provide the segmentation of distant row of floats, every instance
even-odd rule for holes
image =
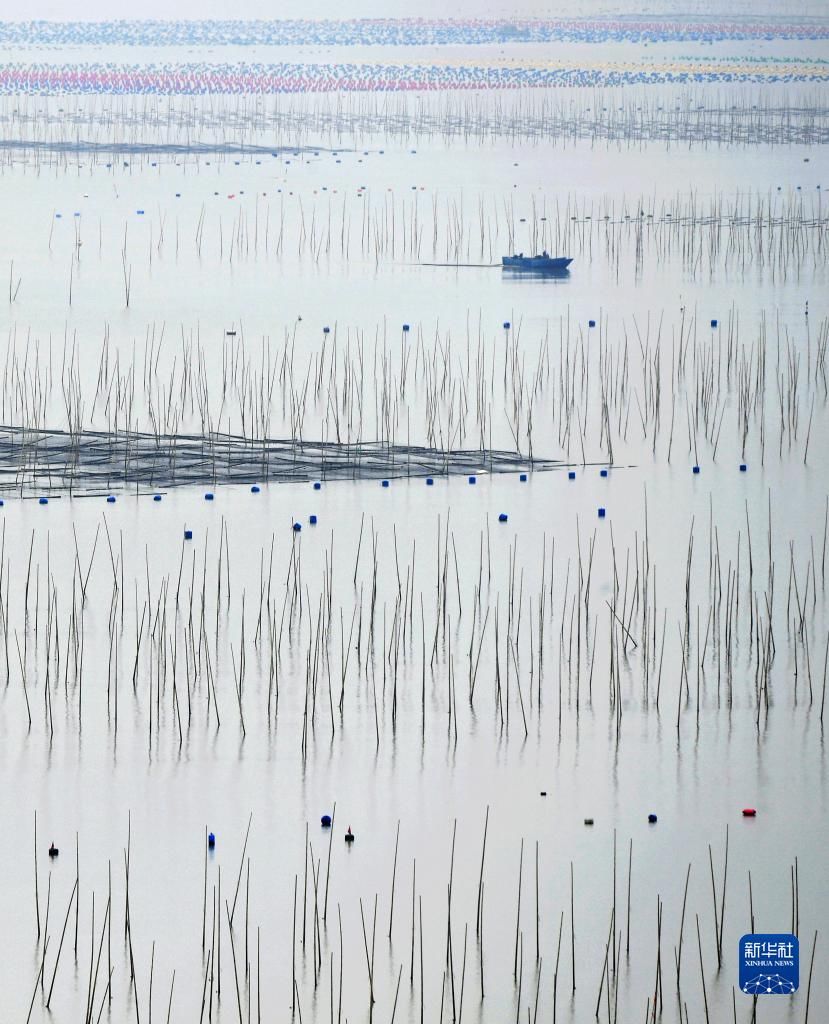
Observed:
[[[211,502],[215,500],[215,492],[209,491],[204,493],[204,500]],[[308,521],[311,526],[318,525],[318,518],[317,514],[310,514]],[[257,494],[262,491],[259,484],[254,484],[250,486],[250,493]],[[294,521],[291,528],[296,532],[300,532],[303,526],[299,521]],[[522,471],[519,475],[519,481],[523,483],[528,482],[529,474]],[[606,518],[606,508],[600,506],[597,511],[598,518]],[[383,478],[380,482],[382,488],[388,488],[392,485],[390,479]],[[41,496],[37,499],[40,506],[49,504],[49,497]],[[106,503],[112,504],[116,503],[116,496],[109,493],[106,497]],[[508,514],[503,512],[498,515],[498,522],[508,522]],[[193,540],[193,535],[191,529],[185,529],[184,540]],[[468,485],[475,485],[477,481],[477,475],[470,475],[467,479]],[[576,470],[568,470],[568,480],[573,481],[577,478]],[[609,468],[602,468],[599,473],[600,477],[605,478],[609,477]],[[698,476],[701,472],[701,467],[695,463],[692,467],[692,473]],[[161,502],[163,495],[155,492],[152,496],[154,502]],[[426,486],[433,486],[435,481],[434,477],[425,477]],[[739,471],[745,473],[748,468],[746,463],[739,463]],[[322,486],[321,481],[314,481],[313,486],[314,490],[320,490]],[[0,508],[5,505],[4,499],[0,499]]]
[[[671,212],[667,212],[659,218],[655,218],[653,213],[640,210],[637,218],[662,223],[679,223],[672,218]],[[603,222],[616,225],[627,223],[636,219],[636,215],[626,214],[620,219],[613,220],[609,214],[604,214]],[[586,224],[593,220],[592,215],[586,215],[580,218],[574,215],[569,218],[571,223]],[[362,198],[370,192],[367,185],[358,185],[355,190],[355,194]],[[233,200],[246,195],[245,190],[241,189],[236,193],[226,193],[226,199]],[[323,185],[318,189],[312,189],[313,196],[328,191],[328,187]],[[410,185],[409,190],[424,192],[426,186]],[[137,208],[135,212],[136,216],[145,216],[145,208]],[[64,215],[60,212],[56,212],[54,216],[56,220],[62,220]],[[81,218],[81,211],[73,211],[73,218]],[[527,224],[527,217],[520,217],[518,223]],[[283,194],[283,188],[277,187],[274,194]],[[547,221],[547,216],[541,216],[537,219],[543,223]],[[175,192],[174,197],[178,199],[182,198],[182,192]],[[802,185],[795,185],[795,190],[802,193]],[[395,192],[394,188],[387,186],[385,192]],[[736,217],[729,222],[732,226],[738,223]],[[215,189],[212,194],[217,198],[221,193]],[[821,191],[821,183],[815,185],[816,191]],[[294,196],[294,190],[287,190],[288,196]],[[332,194],[338,194],[338,188],[332,188]],[[267,197],[269,192],[263,191],[260,196]],[[782,192],[782,185],[776,187],[777,192]],[[83,198],[89,198],[89,194],[84,194]],[[258,192],[250,194],[258,197]],[[130,164],[124,163],[125,169]],[[513,188],[519,187],[514,183]],[[152,167],[157,166],[153,162]],[[207,161],[208,167],[211,162]]]
[[[321,828],[326,829],[332,828],[333,823],[332,816],[326,813],[321,816]],[[348,844],[354,843],[356,837],[349,825],[344,835],[344,841]],[[212,850],[216,847],[216,835],[212,831],[207,834],[207,847]],[[742,816],[752,818],[756,817],[757,812],[755,808],[747,807],[742,809]],[[48,854],[50,858],[58,857],[59,850],[53,842],[49,848]],[[657,824],[658,818],[656,813],[650,812],[647,817],[648,824]],[[591,827],[596,823],[593,817],[584,818],[584,824]],[[546,791],[541,791],[541,796],[547,796]]]

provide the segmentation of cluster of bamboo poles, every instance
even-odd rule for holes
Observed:
[[[235,718],[243,736],[252,720],[258,730],[276,730],[285,700],[303,725],[297,742],[304,760],[312,742],[344,737],[349,706],[370,714],[378,749],[388,728],[393,740],[401,710],[409,727],[427,730],[427,707],[440,708],[450,737],[458,743],[458,721],[488,709],[501,729],[513,718],[525,735],[554,707],[559,732],[598,698],[604,700],[619,735],[626,707],[671,716],[681,737],[683,719],[700,724],[719,709],[752,707],[757,729],[776,707],[807,707],[810,714],[824,717],[829,646],[817,601],[824,602],[829,498],[820,533],[798,538],[776,534],[770,498],[765,541],[758,552],[747,502],[743,529],[728,539],[728,524],[715,521],[712,500],[706,525],[690,521],[684,574],[656,566],[646,497],[632,543],[620,551],[612,528],[585,536],[576,515],[575,559],[544,532],[528,563],[520,556],[518,538],[493,537],[488,523],[474,543],[467,528],[458,540],[448,517],[438,518],[436,535],[413,535],[409,540],[363,516],[351,566],[335,565],[335,540],[303,557],[302,536],[288,529],[289,543],[271,535],[254,560],[248,538],[243,573],[233,572],[227,519],[199,545],[183,539],[176,565],[150,568],[149,546],[125,545],[123,530],[114,537],[105,515],[83,554],[75,530],[73,552],[55,544],[48,529],[33,529],[27,545],[7,544],[4,522],[0,552],[0,670],[20,706],[25,731],[41,727],[50,738],[57,727],[81,729],[86,719],[103,722],[116,740],[124,694],[142,715],[149,751],[166,735],[179,743],[195,728]],[[257,667],[250,685],[247,668],[251,655]],[[107,630],[102,630],[98,614],[107,606]],[[779,598],[782,574],[787,577],[785,603]],[[423,566],[424,544],[436,562]],[[107,673],[84,671],[90,661]]]
[[[649,141],[669,146],[819,145],[829,140],[829,110],[817,87],[789,85],[778,87],[678,87],[604,89],[534,88],[484,92],[366,93],[206,96],[0,96],[0,115],[6,128],[0,154],[4,162],[18,159],[21,154],[36,166],[48,168],[76,162],[79,155],[99,163],[126,156],[140,168],[166,150],[180,159],[198,151],[230,156],[302,148],[345,148],[380,142],[456,141],[484,145],[505,139],[515,146],[536,144],[640,147]]]
[[[627,865],[619,865],[617,833],[613,830],[605,897],[592,882],[589,900],[584,895],[585,880],[572,859],[562,864],[564,898],[556,914],[541,893],[550,886],[562,853],[535,840],[532,873],[524,870],[526,837],[518,838],[516,901],[510,909],[510,887],[502,885],[487,899],[487,843],[491,822],[486,806],[478,875],[456,871],[457,819],[452,826],[445,890],[433,878],[418,876],[416,854],[411,861],[411,904],[395,917],[401,820],[397,822],[387,897],[377,889],[365,897],[338,887],[338,855],[332,872],[333,826],[316,853],[306,823],[301,868],[293,872],[293,909],[287,921],[274,922],[270,896],[251,882],[253,858],[249,851],[253,814],[249,816],[239,859],[222,894],[222,861],[208,856],[207,827],[204,831],[203,882],[194,871],[189,885],[201,888],[201,938],[168,954],[169,989],[162,989],[162,1017],[168,1021],[198,1014],[200,1023],[222,1018],[223,980],[230,1019],[243,1023],[271,1018],[277,1005],[301,1022],[303,997],[314,1019],[340,1023],[358,1015],[394,1022],[405,968],[411,1019],[462,1022],[465,1000],[473,1019],[485,1020],[493,995],[502,1020],[509,1003],[514,1003],[516,1024],[544,1019],[565,1019],[569,1008],[604,1024],[636,1019],[689,1022],[689,999],[698,1021],[737,1021],[737,993],[732,985],[726,1010],[722,985],[711,1016],[706,982],[722,982],[724,934],[755,933],[755,900],[751,868],[746,869],[747,902],[729,895],[729,831],[726,825],[719,885],[711,842],[706,866],[693,872],[691,860],[667,896],[634,878],[633,837],[627,841]],[[142,920],[142,880],[131,884],[132,824],[128,815],[121,873],[107,860],[103,893],[82,875],[79,836],[75,837],[74,875],[66,909],[51,931],[52,872],[48,874],[45,902],[40,893],[38,818],[34,813],[34,905],[38,964],[26,1024],[37,1006],[45,1018],[67,1003],[67,982],[58,975],[64,946],[78,980],[88,961],[84,1022],[98,1024],[104,1014],[151,1023],[159,999],[153,995],[157,943]],[[818,931],[803,956],[805,1024],[809,1021],[813,970]],[[608,920],[606,943],[584,936],[584,917],[594,918],[604,898]],[[790,866],[792,934],[801,932],[798,857]],[[694,914],[697,956],[683,960],[688,918]],[[190,981],[183,997],[188,1008],[173,1015],[176,974]],[[669,911],[674,932],[671,968],[662,960]],[[379,909],[382,929],[388,906],[387,950],[377,950]],[[378,960],[388,961],[390,984],[377,983]],[[504,922],[493,943],[483,925],[498,919]],[[278,971],[278,993],[274,995],[273,967],[290,960],[290,971]],[[117,908],[122,908],[123,934],[112,939]],[[631,1001],[632,992],[646,998],[644,1019]],[[514,941],[505,924],[508,916],[515,920]],[[356,978],[365,969],[366,985],[361,993]],[[711,905],[703,896],[710,871]],[[328,910],[336,906],[336,919],[329,927]],[[96,895],[105,912],[96,920]],[[757,996],[747,1011],[756,1020]],[[74,997],[81,999],[84,987],[77,983]],[[415,839],[404,830],[404,848]],[[424,935],[424,897],[429,931]],[[713,942],[701,937],[712,926]],[[625,989],[620,1017],[619,988]]]
[[[114,245],[122,265],[124,304],[130,306],[130,269],[174,256],[180,267],[186,258],[209,258],[229,266],[258,260],[323,262],[339,260],[426,262],[440,260],[452,265],[500,265],[501,256],[520,251],[535,253],[545,250],[589,263],[600,262],[618,273],[626,266],[653,267],[674,261],[697,276],[732,269],[764,268],[776,278],[790,277],[826,261],[829,208],[819,188],[804,192],[787,183],[765,193],[749,191],[731,197],[718,192],[704,198],[694,192],[669,196],[613,194],[591,199],[581,195],[501,195],[491,192],[460,194],[455,190],[348,187],[339,173],[328,182],[340,188],[274,188],[268,174],[268,191],[257,190],[246,196],[213,195],[219,182],[211,162],[195,169],[209,180],[196,185],[202,195],[209,188],[209,200],[168,209],[160,205],[136,227],[134,216],[123,221],[123,231],[103,233],[102,219],[91,212],[72,218],[72,229],[52,211],[48,231],[48,252],[65,251],[70,257],[73,284],[83,259],[111,259]],[[10,301],[14,300],[25,277],[10,268]],[[303,158],[318,163],[318,154]],[[290,170],[279,162],[280,174]]]
[[[236,721],[243,740],[249,729],[288,732],[301,761],[372,717],[378,748],[399,728],[419,728],[432,744],[441,732],[454,746],[468,739],[468,714],[489,714],[508,732],[512,716],[523,739],[551,706],[559,731],[571,728],[580,710],[604,705],[621,741],[624,714],[671,714],[675,696],[677,737],[705,728],[705,716],[754,705],[757,728],[784,705],[824,718],[827,660],[814,665],[825,586],[828,498],[822,536],[792,539],[769,523],[759,549],[748,515],[732,546],[720,540],[728,525],[690,523],[684,576],[656,571],[647,507],[631,548],[577,529],[576,557],[563,555],[547,537],[530,555],[541,576],[520,558],[517,537],[498,547],[488,530],[480,534],[478,564],[468,558],[450,520],[439,520],[429,565],[418,560],[419,533],[405,553],[396,532],[364,520],[351,558],[335,560],[334,538],[311,562],[321,569],[316,580],[298,538],[261,547],[255,579],[231,555],[231,530],[222,519],[217,546],[182,547],[177,565],[165,568],[103,520],[83,545],[74,535],[71,595],[62,589],[67,551],[34,530],[26,552],[0,545],[0,627],[7,688],[24,695],[30,732],[88,728],[103,720],[114,743],[119,731],[119,700],[131,702],[127,728],[145,728],[150,755],[167,740]],[[269,1018],[275,1004],[339,1024],[358,1015],[394,1021],[406,973],[410,1014],[419,1019],[463,1023],[464,1012],[485,1018],[490,1001],[514,1006],[516,1024],[565,1015],[568,1003],[608,1024],[632,1018],[631,993],[643,996],[645,1022],[727,1019],[721,997],[709,1007],[709,988],[721,973],[728,937],[755,930],[756,870],[746,869],[747,901],[729,894],[728,832],[719,871],[709,842],[707,866],[688,864],[668,894],[640,882],[632,900],[633,838],[627,845],[627,872],[618,868],[614,831],[606,943],[588,940],[584,922],[599,896],[576,860],[530,836],[533,871],[526,871],[527,836],[515,836],[517,890],[486,873],[490,809],[486,810],[477,881],[467,870],[457,879],[454,827],[445,884],[417,871],[419,848],[411,860],[411,913],[395,914],[401,822],[397,825],[388,894],[345,889],[331,831],[316,848],[306,825],[301,867],[293,860],[293,917],[277,922],[253,870],[250,818],[223,894],[222,868],[207,857],[206,828],[203,881],[189,871],[202,896],[201,946],[176,944],[157,962],[157,942],[141,918],[144,902],[130,862],[134,839],[128,824],[122,871],[107,860],[104,890],[83,878],[78,837],[73,871],[53,924],[51,872],[43,904],[39,879],[41,848],[34,819],[36,975],[27,1018],[74,998],[67,990],[66,959],[86,965],[84,1021],[98,1023],[107,1012],[150,1024],[153,1012],[177,1020],[183,999],[202,1022],[219,1016],[223,997],[240,1024]],[[804,1021],[808,1022],[817,931],[804,951]],[[539,892],[551,884],[554,863],[566,895],[554,912],[545,909]],[[798,859],[790,868],[792,933],[801,932]],[[387,951],[379,950],[390,984],[378,980],[378,922],[388,909]],[[692,913],[698,956],[682,959]],[[663,960],[667,917],[673,921],[672,968]],[[275,995],[271,965],[291,960],[290,985],[284,968]],[[123,934],[112,948],[116,907],[123,907]],[[337,600],[344,586],[354,596],[351,616]],[[515,921],[508,941],[493,921]],[[153,987],[161,969],[166,979],[160,1000]],[[12,727],[13,705],[6,699],[6,730]],[[705,900],[706,869],[710,870],[711,904]],[[787,577],[785,602],[779,594],[781,573]]]
[[[268,462],[256,443],[289,436],[293,456],[303,456],[297,472],[323,476],[352,445],[388,446],[383,465],[395,475],[410,473],[427,447],[448,472],[458,453],[473,451],[481,466],[494,468],[497,449],[514,453],[516,459],[553,458],[569,462],[624,462],[640,458],[644,450],[669,463],[679,452],[696,463],[717,459],[724,425],[729,456],[743,459],[752,450],[763,464],[771,454],[808,458],[813,423],[821,424],[826,412],[829,320],[790,326],[777,314],[772,325],[764,313],[748,332],[734,304],[717,327],[709,327],[696,309],[684,309],[668,324],[663,312],[614,321],[600,313],[595,328],[574,321],[569,311],[530,342],[520,322],[497,330],[468,315],[465,336],[417,323],[408,332],[383,321],[369,338],[363,330],[334,326],[309,341],[304,324],[286,328],[281,343],[264,336],[259,344],[248,342],[241,327],[225,334],[219,345],[184,327],[174,348],[165,341],[166,325],[148,325],[143,343],[125,352],[107,327],[93,362],[76,332],[47,342],[10,327],[0,387],[0,421],[10,426],[0,445],[0,464],[11,486],[57,483],[72,481],[88,431],[102,432],[93,445],[103,467],[98,481],[151,480],[140,468],[142,452],[159,466],[159,480],[175,461],[174,438],[203,449],[202,459],[217,464],[215,438],[225,438],[223,453],[229,477],[234,451],[242,474],[257,475],[250,463]],[[128,467],[134,457],[134,475],[105,467]]]

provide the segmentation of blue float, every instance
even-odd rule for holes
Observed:
[[[654,813],[650,813],[648,816],[648,822],[651,823],[656,823],[657,821],[657,815]]]
[[[606,509],[603,507],[599,507],[598,510],[598,517],[601,518],[605,518],[606,516]]]
[[[527,482],[528,477],[526,473],[521,473],[519,477],[520,482]]]
[[[193,534],[191,529],[185,529],[184,534],[184,539],[187,540],[192,540],[192,538]]]
[[[295,522],[292,527],[294,532],[300,532],[302,528],[301,524],[297,522]]]
[[[208,836],[208,847],[211,849],[215,847],[215,843],[216,841],[214,833],[210,832]]]
[[[313,483],[313,489],[317,491],[321,489],[321,482],[317,481]]]
[[[588,322],[589,329],[590,328],[594,328],[596,325],[596,321],[592,319],[591,318]]]
[[[260,487],[255,484],[251,486],[251,493],[260,493]]]
[[[323,333],[326,334],[330,333],[330,327],[326,326],[324,326],[323,329]]]
[[[309,517],[309,522],[312,526],[317,524],[317,515],[312,513]]]
[[[321,825],[326,828],[331,826],[332,822],[331,815],[325,814],[321,816]]]
[[[387,488],[389,487],[389,482],[387,479],[383,479],[385,480],[382,480],[382,487]]]
[[[410,328],[410,326],[407,322],[402,325],[402,330],[404,333],[409,332]]]
[[[40,497],[39,499],[39,503],[40,505],[44,505],[48,504],[48,498],[44,497]]]
[[[155,494],[152,499],[156,502],[161,502],[162,498],[161,494]]]
[[[503,327],[505,330],[509,330],[511,326],[510,322],[508,321],[504,321],[503,323]]]
[[[108,503],[115,503],[116,499],[114,495],[109,495],[106,499]]]
[[[575,471],[570,470],[572,471],[568,471],[568,479],[571,480],[575,480],[576,476],[576,475]]]
[[[427,478],[426,479],[426,485],[429,486],[433,486],[434,482],[433,478],[429,477]]]
[[[694,465],[693,468],[693,474],[695,474],[695,475],[700,473],[700,468],[698,465]]]
[[[507,522],[508,520],[508,515],[505,513],[500,513],[498,518],[500,523],[501,522]]]
[[[718,320],[716,319],[711,319],[710,324],[711,328],[717,328],[718,326]]]
[[[214,496],[213,492],[206,492],[204,496],[205,500],[209,501],[213,501],[214,500]]]
[[[468,483],[471,484],[475,484],[476,482],[476,476],[472,475],[468,477]]]
[[[739,467],[740,472],[747,472],[747,466],[745,463],[741,463]]]

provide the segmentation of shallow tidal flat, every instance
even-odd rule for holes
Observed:
[[[0,988],[9,1019],[49,1020],[564,1021],[821,1021],[829,1010],[825,963],[827,796],[824,725],[827,667],[827,308],[826,109],[813,85],[747,82],[429,94],[265,97],[4,96],[1,103],[3,377],[0,387],[0,819],[0,904],[4,909]],[[737,986],[736,949],[743,933],[788,931],[800,936],[801,988],[793,997],[748,997]],[[503,254],[545,250],[574,259],[568,274],[540,277],[502,271]]]

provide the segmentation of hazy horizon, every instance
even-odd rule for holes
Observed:
[[[519,4],[503,0],[456,0],[448,14],[445,3],[432,0],[417,5],[389,4],[374,0],[351,0],[347,5],[329,0],[286,0],[277,7],[267,0],[240,0],[231,4],[224,0],[184,0],[176,5],[172,18],[170,4],[164,0],[126,0],[114,13],[112,4],[103,0],[87,0],[83,3],[68,4],[63,0],[10,0],[4,5],[2,21],[51,20],[55,21],[188,20],[280,20],[297,18],[322,19],[429,17],[435,18],[468,17],[536,17],[540,18],[650,15],[654,16],[759,17],[789,18],[827,15],[827,5],[819,0],[808,0],[784,7],[769,0],[734,0],[713,5],[697,0],[677,0],[673,2],[651,2],[619,3],[612,0],[570,0],[554,5],[523,0]]]

